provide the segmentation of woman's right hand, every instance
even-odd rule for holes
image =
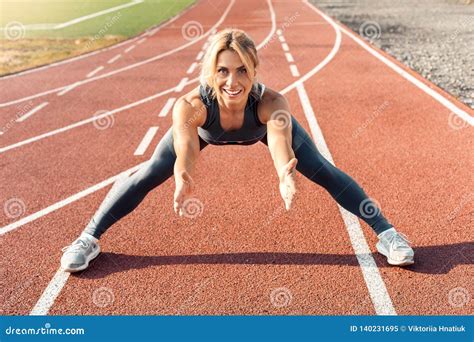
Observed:
[[[183,171],[175,176],[175,182],[176,186],[174,196],[174,209],[175,213],[180,215],[181,217],[185,214],[183,204],[191,195],[194,189],[194,183],[190,175],[187,171]]]

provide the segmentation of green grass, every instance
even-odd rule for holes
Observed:
[[[87,15],[123,4],[129,3],[129,0],[0,0],[0,28],[15,22],[22,23],[15,26],[21,29],[9,34],[5,31],[0,31],[0,76],[47,64],[76,56],[120,42],[130,37],[135,36],[149,28],[157,25],[176,15],[192,4],[196,0],[146,0],[142,3],[89,19],[62,29],[30,30],[27,25],[38,24],[60,24]]]
[[[148,28],[158,24],[175,15],[193,3],[195,0],[146,0],[142,3],[89,19],[62,29],[32,30],[26,25],[39,24],[63,23],[76,18],[130,2],[130,0],[60,0],[8,0],[10,1],[0,0],[0,26],[4,27],[13,22],[20,22],[25,28],[22,32],[22,37],[27,38],[76,38],[90,36],[102,35],[105,29],[107,35],[116,35],[128,37],[136,35]],[[7,38],[5,31],[1,31],[0,38]]]

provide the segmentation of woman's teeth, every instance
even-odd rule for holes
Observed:
[[[235,96],[239,94],[242,90],[232,91],[224,89],[223,89],[225,92],[231,96]]]

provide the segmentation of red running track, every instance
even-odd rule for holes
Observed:
[[[352,314],[356,315],[373,314],[473,314],[473,244],[472,240],[473,186],[472,122],[473,111],[380,51],[369,48],[397,65],[394,71],[337,25],[309,4],[290,1],[224,1],[213,7],[203,0],[132,49],[127,57],[108,64],[110,59],[139,40],[71,62],[1,80],[10,86],[2,90],[2,104],[17,99],[23,101],[0,108],[3,131],[0,150],[2,168],[1,201],[5,210],[1,218],[2,314]],[[171,124],[171,116],[157,116],[170,97],[174,99],[198,84],[194,81],[175,91],[182,78],[196,79],[198,70],[187,73],[206,43],[208,35],[165,57],[83,84],[60,97],[56,92],[34,98],[32,108],[44,102],[49,104],[22,122],[11,121],[28,101],[23,98],[82,80],[99,65],[106,65],[97,75],[134,65],[189,43],[181,34],[181,27],[190,21],[200,22],[204,33],[213,28],[240,27],[248,32],[260,46],[259,80],[273,89],[284,90],[296,119],[309,131],[322,151],[325,143],[336,165],[357,180],[395,226],[410,237],[416,251],[416,264],[407,268],[390,267],[374,249],[376,238],[368,226],[342,212],[324,189],[297,175],[298,194],[293,209],[285,213],[268,149],[262,144],[247,146],[208,147],[201,153],[196,172],[196,197],[205,205],[202,215],[194,219],[178,218],[172,210],[173,179],[152,191],[135,211],[117,223],[100,239],[103,252],[87,271],[69,276],[58,270],[61,249],[79,234],[111,187],[113,177],[149,159],[155,146]],[[403,70],[468,116],[467,121],[399,73]],[[159,128],[144,155],[133,155],[150,126]],[[98,111],[117,110],[105,119],[106,130],[90,118]],[[23,209],[18,216],[11,199]]]

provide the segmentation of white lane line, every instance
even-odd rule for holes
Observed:
[[[97,12],[71,20],[67,22],[59,24],[54,27],[54,29],[59,29],[73,25],[86,20],[112,12],[114,12],[121,9],[137,5],[143,2],[145,0],[134,0],[130,2],[122,5],[121,5],[104,10]]]
[[[280,42],[284,43],[285,41],[285,40],[284,36],[280,35],[279,38]]]
[[[158,127],[150,127],[139,145],[136,150],[135,149],[134,155],[143,155],[146,151],[151,142],[156,134],[158,130]]]
[[[22,122],[43,108],[50,103],[48,102],[43,102],[43,103],[34,108],[33,109],[22,116],[16,119],[16,122]]]
[[[137,44],[141,44],[147,40],[146,36],[145,38],[143,38],[138,41],[137,40]]]
[[[166,90],[138,101],[110,111],[97,116],[82,120],[73,124],[39,135],[19,142],[14,144],[3,147],[0,148],[0,154],[13,149],[35,142],[57,134],[62,133],[75,128],[82,126],[113,114],[123,112],[128,109],[135,107],[152,100],[175,91],[175,87],[170,89]],[[194,80],[197,81],[197,78]]]
[[[198,54],[196,58],[197,61],[201,60],[202,56],[203,58],[204,53],[205,52],[201,50]]]
[[[60,92],[56,95],[58,96],[62,96],[64,95],[75,88],[77,85],[77,83],[75,83],[69,86],[70,87],[65,88]]]
[[[42,209],[35,213],[25,217],[17,221],[0,228],[0,236],[5,234],[35,220],[44,216],[80,199],[101,189],[114,182],[121,176],[123,172],[120,173],[109,178],[82,191],[67,198]],[[130,173],[138,169],[148,161],[145,161],[125,171]]]
[[[123,55],[119,54],[115,56],[110,59],[107,63],[110,64],[114,63],[116,61],[120,58],[121,58],[121,56]]]
[[[197,62],[193,62],[189,68],[188,69],[186,73],[189,74],[191,74],[195,69],[197,65]]]
[[[164,117],[167,116],[167,115],[173,106],[176,99],[177,98],[169,98],[164,106],[160,112],[158,116],[160,117]]]
[[[205,41],[207,42],[203,45],[202,50],[206,50],[208,47],[210,43],[209,41]]]
[[[161,30],[162,28],[167,26],[185,14],[189,11],[196,6],[197,2],[195,3],[173,17],[169,20],[162,22],[157,28],[153,28],[153,34],[150,34],[149,32],[145,32],[141,35],[126,40],[117,44],[94,51],[85,54],[61,61],[53,63],[40,67],[16,73],[12,75],[8,75],[0,77],[0,81],[11,78],[15,78],[27,74],[32,73],[51,68],[57,66],[70,63],[79,60],[86,58],[114,49],[118,48],[122,46],[130,43],[136,40],[145,35],[150,36],[154,34]]]
[[[282,34],[282,30],[280,29],[279,28],[276,32],[278,36],[281,36]]]
[[[181,92],[184,88],[188,81],[188,78],[186,77],[184,78],[183,78],[175,89],[175,92]]]
[[[125,50],[124,52],[127,53],[134,49],[136,47],[135,43],[134,45],[132,45],[126,49]]]
[[[50,308],[59,294],[66,283],[70,275],[70,272],[64,272],[60,267],[51,280],[39,299],[29,314],[34,316],[47,315]]]
[[[46,315],[49,311],[62,289],[65,285],[69,276],[68,274],[59,269],[43,293],[30,314],[41,315]],[[276,23],[276,18],[274,10],[270,0],[267,1],[269,5],[272,19],[272,29],[270,33],[266,38],[257,48],[259,49],[265,45],[271,38],[271,37],[275,31]],[[146,162],[124,172],[132,173],[136,169],[138,169]],[[113,183],[117,179],[122,176],[123,173],[114,176]],[[1,236],[3,227],[0,231]],[[22,225],[28,222],[26,222],[21,224]],[[111,183],[110,181],[107,185]],[[47,213],[43,214],[46,215]]]
[[[293,55],[292,57],[291,53],[287,52],[285,52],[285,56],[287,60],[289,63],[293,63],[294,62]]]
[[[439,93],[434,90],[424,83],[404,70],[399,66],[378,52],[365,42],[359,38],[353,33],[333,21],[333,20],[311,4],[305,1],[306,4],[316,12],[322,16],[333,25],[335,25],[363,48],[398,74],[413,84],[421,90],[430,96],[459,117],[471,125],[474,125],[474,118],[469,114],[455,105],[455,104]]]
[[[25,140],[6,146],[0,148],[0,154],[19,147],[56,135],[92,122],[108,115],[115,114],[140,105],[175,91],[175,87],[171,88],[129,104],[115,109],[107,113],[101,114],[100,116],[89,118],[61,128],[41,134]],[[258,50],[262,49],[272,38],[276,29],[276,16],[272,5],[271,0],[267,0],[271,15],[272,28],[267,36],[257,47]],[[186,85],[189,85],[199,81],[198,76],[192,80],[188,81]]]
[[[296,65],[294,64],[290,64],[290,69],[292,76],[297,77],[301,76],[300,75],[300,74],[298,70]]]
[[[289,51],[289,47],[288,47],[287,43],[283,43],[281,44],[284,51],[287,52]]]
[[[337,204],[349,235],[350,240],[361,269],[369,294],[374,306],[375,311],[377,315],[396,315],[396,312],[384,282],[380,274],[370,249],[365,238],[357,217]],[[307,120],[310,126],[311,132],[318,149],[322,154],[331,164],[335,165],[331,154],[328,148],[303,84],[298,84],[297,91]]]
[[[109,77],[116,74],[150,63],[176,53],[187,48],[188,47],[197,43],[211,33],[211,29],[205,33],[198,38],[192,40],[185,44],[173,49],[142,61],[132,64],[123,67],[95,77],[82,80],[77,82],[78,86],[92,82],[96,81],[103,78]],[[52,89],[39,93],[0,104],[0,108],[22,102],[39,97],[60,91],[66,87],[70,86],[70,84],[63,86]],[[227,16],[231,8],[235,2],[235,0],[231,0],[228,6],[223,14],[219,20],[213,27],[217,27],[221,25],[221,24]]]
[[[91,77],[100,71],[104,69],[104,66],[99,66],[88,74],[87,75],[86,77],[88,78]]]
[[[322,13],[316,12],[319,14],[333,27],[336,33],[336,39],[332,49],[330,53],[326,56],[324,60],[322,61],[315,67],[299,79],[282,90],[281,93],[284,94],[297,87],[297,85],[301,84],[310,78],[326,66],[334,57],[338,51],[340,47],[341,43],[341,32],[331,19]],[[306,0],[302,0],[306,5],[314,9]]]

